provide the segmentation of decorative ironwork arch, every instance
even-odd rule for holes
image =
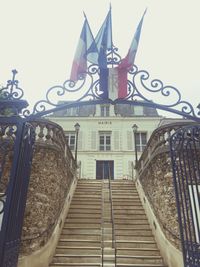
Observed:
[[[36,102],[31,110],[27,108],[28,104],[22,97],[24,96],[24,91],[19,86],[19,82],[15,78],[17,71],[15,70],[12,71],[13,74],[12,79],[7,81],[7,85],[0,89],[0,104],[1,102],[0,111],[1,113],[7,110],[18,114],[26,120],[44,116],[56,111],[80,105],[86,105],[106,103],[115,104],[124,104],[146,106],[162,110],[176,114],[188,119],[198,122],[200,122],[200,103],[195,109],[189,101],[183,100],[180,91],[173,86],[164,84],[161,80],[157,79],[150,80],[150,76],[148,72],[144,70],[139,70],[136,65],[128,72],[127,89],[128,93],[126,97],[121,99],[106,99],[101,96],[102,92],[101,92],[99,76],[99,66],[93,64],[88,67],[87,73],[80,74],[78,82],[67,80],[61,85],[55,85],[48,89],[46,93],[45,98]],[[110,65],[115,66],[120,62],[120,56],[117,54],[107,59]],[[154,96],[158,96],[163,99],[158,102],[152,101],[153,97],[149,98],[148,95]],[[62,103],[55,101],[54,95],[61,98],[66,96],[65,100]],[[79,93],[80,96],[76,99],[72,99],[75,93]]]
[[[76,106],[87,105],[91,105],[104,103],[115,104],[125,104],[142,106],[146,106],[170,112],[200,123],[200,105],[195,109],[190,102],[182,99],[180,91],[175,87],[168,85],[164,85],[162,81],[158,79],[150,80],[150,76],[148,72],[144,70],[139,70],[135,64],[128,74],[127,86],[128,94],[124,99],[106,99],[102,97],[99,75],[100,70],[98,65],[90,65],[86,73],[81,74],[78,81],[67,80],[61,85],[53,86],[47,90],[45,98],[36,102],[31,111],[27,108],[28,104],[26,100],[23,100],[24,92],[19,86],[19,82],[16,79],[17,70],[12,70],[12,79],[8,81],[6,86],[0,89],[0,120],[3,124],[7,123],[9,119],[13,120],[26,130],[27,121],[47,115],[56,111],[65,109]],[[22,209],[19,225],[16,230],[19,234],[22,227],[24,207],[28,185],[23,179],[25,175],[29,176],[31,161],[30,155],[32,155],[34,140],[34,131],[28,135],[20,128],[17,132],[20,142],[17,148],[17,156],[13,163],[17,164],[19,158],[21,164],[25,162],[27,166],[23,166],[13,165],[14,171],[18,176],[16,177],[22,177],[19,183],[23,192],[23,199],[19,199]],[[5,266],[10,262],[12,266],[16,266],[19,249],[19,244],[12,241],[16,239],[14,235],[8,236],[6,230],[3,230],[1,235],[5,235],[4,241],[0,242],[0,262]],[[62,103],[56,102],[52,95],[56,95],[60,97],[66,96],[65,101],[70,101],[73,94],[79,92],[80,97],[69,103]],[[113,55],[118,50],[110,51],[110,61],[108,57],[108,66],[117,67],[121,59]],[[148,96],[148,94],[155,95],[159,95],[167,99],[168,103],[154,102]],[[14,208],[6,210],[6,215],[10,217],[10,222],[13,222],[12,216],[15,212]],[[8,200],[4,201],[1,197],[0,201],[4,207],[9,204]],[[18,188],[13,188],[13,192],[10,193],[9,197],[17,193]],[[28,154],[27,160],[21,156]],[[27,149],[23,150],[21,144]],[[1,207],[0,214],[4,211]],[[184,254],[184,260],[186,260],[186,254]],[[180,209],[179,203],[176,208]],[[28,136],[27,140],[22,138]],[[10,247],[11,242],[14,246]],[[18,174],[18,168],[20,171]],[[12,190],[12,184],[10,186]],[[11,238],[8,240],[5,238]]]

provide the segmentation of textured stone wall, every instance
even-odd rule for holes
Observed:
[[[155,156],[149,163],[140,176],[140,180],[146,195],[151,205],[157,219],[165,235],[170,242],[178,248],[181,248],[179,232],[178,218],[176,205],[175,194],[173,183],[173,180],[171,164],[171,160],[168,153],[164,152]]]
[[[42,145],[36,144],[34,154],[30,180],[24,220],[21,248],[21,254],[25,255],[30,254],[44,245],[50,237],[57,222],[57,218],[61,211],[71,183],[73,179],[73,174],[70,169],[59,150],[49,145]]]
[[[33,158],[26,206],[22,234],[21,250],[21,255],[25,255],[30,254],[45,245],[52,234],[64,205],[66,202],[67,195],[73,180],[76,179],[76,165],[71,152],[67,144],[63,130],[59,125],[46,120],[39,120],[31,122],[35,130],[36,139],[35,140]],[[9,191],[11,171],[13,162],[13,146],[15,138],[15,126],[8,124],[0,125],[0,210],[0,224],[3,218],[5,201],[7,200],[7,192]],[[26,180],[28,177],[24,177]]]

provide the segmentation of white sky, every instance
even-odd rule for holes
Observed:
[[[123,58],[126,55],[137,26],[146,6],[148,10],[144,20],[140,42],[135,63],[139,68],[149,71],[151,77],[161,79],[164,83],[177,87],[181,92],[183,100],[190,101],[195,107],[200,101],[200,77],[199,73],[200,51],[200,0],[84,0],[0,0],[0,8],[1,12],[0,19],[0,84],[5,84],[7,80],[11,78],[11,69],[16,68],[19,72],[17,76],[21,86],[25,92],[25,98],[32,104],[38,100],[44,98],[46,90],[53,85],[62,84],[69,76],[75,51],[84,19],[82,11],[85,11],[94,35],[96,34],[107,14],[111,1],[112,7],[113,40]]]

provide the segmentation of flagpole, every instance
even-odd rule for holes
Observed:
[[[110,3],[110,17],[111,31],[111,45],[112,45],[111,49],[113,49],[113,43],[112,30],[112,17],[111,12],[112,8],[111,5],[111,1]],[[112,53],[112,69],[114,65],[113,62],[113,57],[114,59],[113,54],[113,50]]]

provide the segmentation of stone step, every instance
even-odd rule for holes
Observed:
[[[75,194],[78,192],[84,191],[85,192],[102,192],[102,186],[95,187],[93,186],[81,186],[77,185],[76,189]]]
[[[139,205],[141,204],[141,200],[139,198],[134,200],[130,199],[120,199],[120,201],[117,197],[116,199],[112,199],[114,200],[112,201],[114,205],[121,205],[119,204],[126,205],[131,205],[136,206],[134,205]]]
[[[120,224],[119,225],[115,224],[115,230],[146,230],[150,229],[149,223],[144,223],[144,224],[126,225],[125,226]]]
[[[138,214],[140,215],[136,214],[126,214],[118,215],[114,214],[114,220],[122,219],[129,220],[138,220],[138,219],[140,220],[147,219],[146,215],[144,214]]]
[[[153,235],[149,236],[144,235],[146,236],[130,235],[117,235],[116,233],[115,237],[116,241],[130,241],[128,240],[133,241],[152,241],[153,243],[154,239]]]
[[[91,189],[96,190],[97,190],[97,191],[102,189],[102,184],[96,184],[98,185],[92,184],[87,184],[89,185],[81,184],[78,183],[76,189],[76,191],[74,192],[81,190],[87,190],[85,189],[89,190],[93,190]]]
[[[114,209],[113,211],[114,215],[123,215],[121,216],[126,215],[137,215],[142,214],[140,215],[145,215],[145,213],[143,209],[138,210],[137,208],[137,210],[133,209],[132,210],[130,209],[131,210],[127,209],[129,210]]]
[[[58,243],[58,246],[76,247],[86,247],[84,248],[90,247],[97,248],[101,248],[101,242],[96,240],[85,240],[87,239],[82,240],[78,239],[79,240],[75,240],[67,238],[63,239],[61,237]]]
[[[73,198],[71,202],[73,206],[74,205],[78,205],[82,206],[86,205],[97,206],[99,208],[102,204],[102,200],[100,199],[96,199],[90,198],[92,199],[84,198],[86,199],[82,198]]]
[[[67,217],[68,218],[96,218],[101,219],[101,214],[93,214],[89,213],[85,214],[79,213],[80,214],[74,213],[72,213],[70,212]]]
[[[144,223],[148,224],[148,220],[146,219],[140,219],[142,220],[138,219],[133,220],[131,219],[115,219],[115,224],[131,225],[139,224],[141,224],[139,223],[144,224]]]
[[[82,222],[82,223],[79,222],[75,223],[69,222],[65,222],[64,225],[65,228],[74,229],[80,228],[84,229],[99,228],[101,227],[101,222],[97,223],[88,223],[86,224]]]
[[[160,256],[160,253],[158,249],[156,248],[118,248],[117,251],[117,255],[121,256],[125,255],[140,256]]]
[[[140,210],[144,211],[142,204],[140,204],[134,205],[134,203],[131,205],[127,205],[129,206],[122,204],[124,205],[113,205],[113,210],[118,212],[118,210],[123,211],[135,211]]]
[[[95,203],[95,205],[91,203],[87,204],[73,203],[71,203],[70,210],[70,211],[74,209],[90,210],[101,210],[101,204],[97,205]]]
[[[63,239],[68,239],[76,241],[76,240],[85,241],[85,240],[90,241],[99,241],[100,243],[101,239],[102,241],[101,234],[90,234],[92,235],[86,234],[65,234],[61,233],[60,238]]]
[[[96,262],[96,264],[90,263],[78,263],[80,264],[72,263],[52,263],[48,266],[51,267],[64,267],[68,266],[73,267],[71,266],[76,267],[101,267],[102,265],[101,263],[97,264]],[[106,267],[105,265],[104,267]]]
[[[119,201],[126,201],[124,200],[129,201],[133,201],[138,200],[140,201],[139,195],[121,195],[123,194],[119,195],[112,194],[112,200],[114,201],[118,200]]]
[[[124,188],[119,189],[115,188],[112,187],[112,195],[115,196],[120,196],[118,197],[123,196],[139,196],[138,191],[137,193],[137,189],[133,189],[132,187],[128,189],[122,189]]]
[[[83,223],[87,224],[96,223],[101,223],[101,218],[68,218],[67,217],[66,222],[71,223]]]
[[[82,209],[74,208],[70,208],[68,215],[75,214],[97,214],[101,215],[102,213],[103,212],[99,209]]]
[[[127,186],[121,185],[116,185],[112,184],[112,190],[127,191],[131,190],[136,191],[137,190],[135,186],[131,185],[125,185]]]
[[[135,202],[137,201],[120,201],[120,202],[116,200],[117,201],[113,201],[113,204],[114,208],[119,207],[123,209],[123,207],[126,207],[126,209],[138,207],[138,208],[143,209],[143,207],[141,201],[139,202],[140,201]]]
[[[82,255],[80,256],[75,254],[75,255],[56,254],[55,254],[53,258],[52,264],[53,263],[77,263],[75,264],[82,263],[101,263],[101,255],[96,255],[92,254],[88,255]]]
[[[157,246],[155,242],[156,241],[148,241],[134,240],[136,241],[130,240],[117,240],[116,243],[117,250],[119,248],[147,248],[145,249],[150,248],[157,248]]]
[[[153,236],[152,233],[151,229],[130,229],[132,230],[128,229],[122,229],[124,230],[119,229],[115,229],[115,234],[117,235],[121,235],[136,236]]]
[[[118,263],[117,262],[116,267],[167,267],[166,265],[162,264],[158,264],[152,263],[154,264],[148,263],[135,263],[137,264],[131,263],[124,263],[122,264]]]
[[[117,264],[124,264],[122,263],[131,264],[142,264],[146,263],[151,264],[163,264],[163,261],[161,256],[134,256],[128,255],[126,256],[117,256]]]
[[[101,230],[100,228],[94,229],[88,228],[90,229],[85,228],[87,229],[79,228],[74,229],[68,228],[63,228],[62,233],[63,234],[67,235],[67,234],[71,235],[69,234],[75,234],[86,235],[91,234],[96,235],[100,235],[102,231]]]
[[[75,194],[78,192],[84,191],[85,192],[93,192],[91,193],[95,192],[99,192],[98,193],[102,192],[102,187],[100,186],[101,187],[96,187],[92,186],[94,187],[89,186],[91,187],[87,186],[79,186],[79,184],[76,188]]]
[[[101,199],[97,199],[89,198],[91,199],[87,198],[89,199],[85,198],[73,198],[72,201],[72,205],[74,204],[83,205],[81,206],[86,205],[97,205],[97,206],[102,204],[102,200]]]
[[[81,247],[83,248],[79,247],[72,247],[72,248],[65,246],[57,246],[56,250],[56,254],[74,255],[76,254],[80,256],[81,255],[100,255],[98,256],[102,255],[102,249],[97,248],[93,247],[91,248],[87,247],[89,248]]]
[[[80,199],[87,200],[91,200],[91,199],[95,201],[97,201],[101,200],[101,195],[96,195],[98,194],[93,195],[87,194],[88,195],[81,194],[79,195],[75,195],[73,196],[73,200],[80,200],[78,199],[82,200]]]

